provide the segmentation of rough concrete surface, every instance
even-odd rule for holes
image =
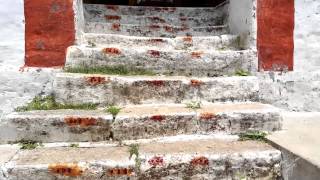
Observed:
[[[266,144],[258,142],[221,141],[217,140],[189,140],[172,143],[164,142],[156,142],[144,144],[140,144],[139,150],[140,156],[141,166],[137,167],[134,161],[135,155],[130,161],[128,150],[131,149],[127,146],[116,147],[74,148],[66,147],[38,148],[34,150],[26,151],[21,151],[5,166],[6,170],[6,179],[11,180],[17,180],[22,178],[27,180],[40,179],[71,179],[69,178],[83,179],[144,179],[148,180],[161,178],[164,179],[182,179],[186,177],[193,179],[227,179],[231,178],[239,180],[243,178],[276,179],[279,175],[280,167],[280,152]]]
[[[302,113],[304,112],[297,113],[291,112],[283,113],[284,122],[283,120],[283,131],[276,132],[267,138],[274,143],[278,147],[283,151],[283,161],[284,166],[283,173],[285,179],[292,180],[304,179],[305,180],[317,180],[320,176],[320,141],[319,137],[320,127],[320,113]]]
[[[168,104],[158,105],[153,104],[149,105],[127,106],[122,108],[120,113],[116,117],[114,123],[112,116],[101,110],[93,111],[62,110],[50,111],[37,111],[17,113],[13,113],[7,116],[0,124],[0,143],[16,142],[22,140],[31,140],[41,142],[69,142],[100,141],[117,140],[140,139],[186,134],[210,134],[217,133],[236,134],[252,130],[274,131],[281,129],[281,122],[280,111],[272,106],[256,103],[227,103],[225,104],[203,104],[201,109],[197,110],[188,109],[185,105]]]
[[[100,75],[80,74],[62,73],[57,75],[54,84],[54,93],[57,101],[65,103],[73,103],[77,104],[86,102],[108,104],[116,104],[120,105],[131,104],[174,103],[188,103],[192,101],[214,102],[217,101],[254,101],[257,99],[259,88],[258,80],[254,76],[242,77],[228,77],[206,78],[195,78],[171,76],[122,76]]]

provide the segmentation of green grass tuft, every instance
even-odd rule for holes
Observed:
[[[236,76],[250,76],[251,75],[249,71],[243,70],[237,70],[235,73]]]
[[[121,109],[120,107],[114,106],[110,106],[108,107],[107,107],[105,111],[113,116],[114,121],[116,117],[119,113],[120,113]]]
[[[257,141],[266,141],[266,139],[267,133],[258,131],[248,131],[250,132],[242,133],[239,135],[239,140],[242,141],[254,140]]]
[[[75,143],[68,145],[73,148],[79,148],[79,144]]]
[[[32,150],[37,148],[38,147],[43,146],[42,143],[30,140],[21,140],[20,142],[19,140],[19,145],[21,150]]]
[[[57,103],[55,100],[54,96],[50,95],[49,96],[41,97],[42,96],[37,96],[29,103],[25,106],[22,106],[15,109],[15,111],[20,112],[36,110],[51,110],[66,109],[70,109],[89,110],[94,110],[97,108],[98,104],[87,103],[81,104],[65,104]]]
[[[130,68],[130,69],[124,66],[115,66],[111,67],[105,66],[107,67],[85,67],[69,68],[65,68],[65,72],[72,73],[92,74],[100,74],[119,75],[126,75],[130,76],[139,75],[145,75],[152,76],[157,75],[156,73],[148,70],[136,68]]]
[[[139,155],[140,155],[139,152],[139,145],[137,144],[131,144],[133,145],[129,145],[129,154],[130,154],[129,158],[130,160],[133,156],[134,154],[135,156],[135,168],[137,172],[140,172],[142,161]]]

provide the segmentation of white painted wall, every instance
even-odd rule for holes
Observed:
[[[294,67],[295,71],[305,72],[314,71],[320,70],[320,0],[295,0],[295,29],[294,36],[295,44],[294,59],[295,59],[294,63]]]
[[[261,79],[261,97],[265,102],[270,103],[282,108],[295,111],[320,111],[320,0],[295,0],[295,16],[294,45],[295,46],[294,53],[294,71],[286,73],[276,73],[272,72],[266,73],[260,73],[259,76]]]
[[[19,69],[24,65],[24,11],[23,0],[12,0],[8,1],[1,1],[0,6],[0,121],[3,114],[10,112],[16,107],[24,104],[38,94],[41,93],[49,92],[52,75],[51,70],[47,69],[30,69],[20,73]]]
[[[232,34],[237,34],[241,36],[241,45],[245,48],[252,48],[256,49],[257,29],[257,21],[256,12],[257,4],[256,0],[230,0],[229,11],[229,27]]]

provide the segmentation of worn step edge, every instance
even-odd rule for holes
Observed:
[[[163,17],[156,16],[146,15],[148,16],[126,15],[98,14],[90,13],[86,13],[85,16],[85,20],[88,22],[92,22],[115,23],[125,24],[142,25],[156,25],[154,24],[161,25],[173,25],[184,26],[186,25],[190,27],[205,26],[213,26],[220,25],[224,24],[226,20],[224,16],[222,14],[208,17],[175,17],[161,16]]]
[[[177,50],[170,50],[164,49],[160,50],[136,48],[117,47],[113,46],[108,46],[104,48],[98,47],[93,48],[82,46],[72,46],[67,49],[66,67],[86,67],[84,68],[107,66],[125,66],[129,68],[141,68],[161,74],[196,76],[217,76],[233,74],[238,70],[243,70],[251,72],[256,72],[257,66],[257,58],[256,51],[251,49],[247,50],[233,51],[234,50],[213,51],[201,50],[197,51]]]
[[[192,110],[185,108],[186,105],[150,105],[128,106],[123,108],[121,113],[117,115],[114,123],[112,116],[102,111],[82,111],[68,110],[46,111],[36,111],[21,113],[14,113],[6,117],[0,124],[0,142],[5,143],[23,140],[23,139],[44,142],[104,141],[111,140],[127,140],[144,139],[185,134],[214,134],[216,133],[235,134],[252,130],[263,131],[273,131],[281,129],[281,118],[279,110],[271,106],[257,103],[231,103],[229,104],[208,104],[196,112]]]
[[[192,101],[212,102],[223,101],[257,101],[258,97],[259,87],[258,78],[253,76],[242,77],[238,76],[230,77],[202,78],[174,76],[127,76],[105,75],[66,73],[58,73],[53,84],[54,94],[56,98],[57,102],[66,103],[73,103],[77,104],[86,103],[96,103],[104,105],[108,104],[121,105],[131,104],[178,103],[186,103]]]
[[[188,36],[172,38],[151,37],[128,36],[124,35],[106,34],[85,33],[83,36],[84,41],[88,44],[95,46],[95,45],[100,46],[110,46],[111,44],[118,45],[122,47],[128,47],[133,48],[131,47],[148,48],[158,50],[165,48],[166,49],[170,49],[175,50],[173,49],[181,50],[185,49],[198,50],[205,50],[207,51],[217,49],[235,49],[239,48],[240,40],[238,35],[234,35],[228,34],[217,36],[194,36],[196,37]]]
[[[173,16],[173,17],[177,16],[190,17],[201,17],[223,15],[227,14],[228,4],[229,3],[223,3],[218,6],[214,7],[196,7],[198,8],[190,7],[163,7],[141,6],[126,6],[112,5],[90,4],[84,4],[84,9],[86,13],[102,14],[119,15],[147,15],[168,17]]]
[[[228,26],[226,25],[215,26],[195,27],[180,26],[160,25],[141,26],[137,25],[125,24],[113,23],[91,22],[85,22],[85,32],[90,33],[100,33],[119,34],[136,36],[151,37],[169,37],[184,36],[188,35],[192,36],[215,35],[220,35],[228,33]]]
[[[224,142],[212,140],[197,140],[195,141],[190,141],[170,143],[153,143],[140,145],[139,150],[139,157],[141,161],[140,172],[136,171],[137,167],[134,158],[129,159],[129,147],[78,148],[43,148],[27,151],[21,151],[3,166],[4,173],[7,179],[47,179],[66,178],[72,175],[80,179],[94,179],[123,178],[129,177],[134,179],[138,178],[149,179],[165,178],[201,177],[209,179],[216,178],[236,178],[240,175],[249,178],[265,178],[273,179],[280,175],[280,169],[281,153],[270,146],[260,142]],[[182,177],[177,177],[178,173]],[[124,170],[127,170],[125,174]]]

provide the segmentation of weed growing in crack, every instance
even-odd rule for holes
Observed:
[[[56,102],[55,97],[52,95],[48,95],[50,96],[43,96],[45,97],[40,96],[36,96],[32,101],[25,106],[22,106],[15,109],[15,111],[20,112],[36,110],[51,110],[66,109],[70,109],[89,110],[94,110],[97,108],[98,104],[87,103],[79,104],[64,104]]]
[[[19,145],[21,150],[32,150],[38,148],[36,147],[40,147],[44,145],[40,142],[29,140],[22,140],[18,142]]]
[[[267,132],[266,134],[266,132],[254,131],[248,131],[250,132],[241,133],[239,136],[239,140],[242,141],[254,140],[257,141],[266,141]]]
[[[116,117],[120,112],[121,110],[121,108],[116,106],[110,106],[108,107],[107,107],[105,111],[113,116],[113,123],[115,121]]]
[[[197,109],[201,109],[201,102],[193,101],[191,102],[186,104],[186,107],[190,109],[196,110]]]
[[[139,145],[137,144],[131,144],[133,145],[129,145],[129,159],[131,159],[134,155],[135,157],[135,168],[137,172],[140,172],[141,164],[142,162],[139,155],[140,155],[139,152]]]
[[[79,144],[77,143],[72,143],[74,144],[70,144],[69,147],[74,148],[79,148]]]
[[[242,69],[238,70],[235,72],[236,77],[237,76],[250,76],[251,75],[250,72]]]

